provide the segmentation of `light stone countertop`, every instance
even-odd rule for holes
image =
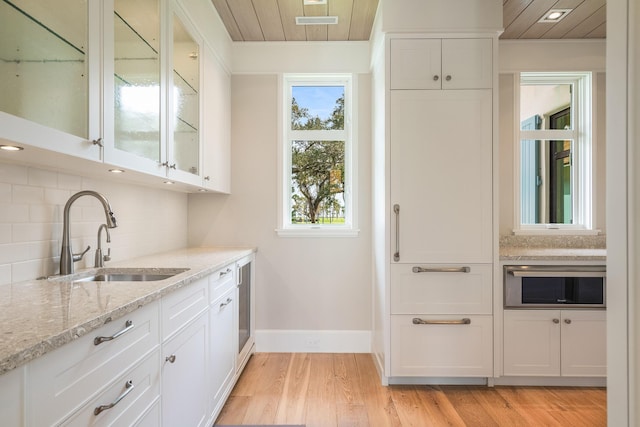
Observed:
[[[500,247],[500,261],[511,261],[515,260],[520,261],[583,261],[606,261],[606,249],[598,248],[540,248],[518,247]]]
[[[67,276],[0,285],[0,375],[9,371],[82,336],[159,298],[166,294],[208,275],[220,268],[255,252],[255,248],[190,248],[147,256],[120,262],[108,263],[107,268],[186,268],[190,269],[170,278],[158,281],[136,282],[72,282]],[[79,273],[90,273],[94,269],[78,270],[75,276]]]

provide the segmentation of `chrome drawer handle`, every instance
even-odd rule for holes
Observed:
[[[219,277],[222,277],[232,272],[233,271],[229,268],[228,267],[225,271],[221,271],[219,274]]]
[[[399,239],[400,223],[399,225],[400,217],[399,218],[400,209],[399,204],[395,204],[393,207],[393,210],[395,214],[396,219],[395,226],[395,232],[396,236],[395,243],[395,252],[393,256],[394,261],[398,262],[400,260],[399,243]]]
[[[100,336],[94,338],[94,345],[98,345],[104,342],[109,341],[110,341],[117,338],[130,330],[134,327],[133,323],[131,320],[127,320],[125,324],[125,328],[124,328],[113,335],[108,337]]]
[[[430,268],[425,268],[417,266],[414,266],[412,270],[414,274],[415,273],[469,273],[471,270],[471,268],[467,266],[461,267],[452,267]]]
[[[98,406],[94,410],[94,415],[98,415],[104,411],[112,408],[116,405],[131,392],[135,388],[131,380],[128,380],[125,385],[125,391],[112,402],[111,404]]]
[[[467,318],[463,318],[459,320],[426,320],[419,318],[413,318],[413,324],[418,325],[466,325],[471,324],[471,319]]]
[[[222,303],[221,302],[219,307],[222,308],[226,306],[232,302],[232,299],[231,298],[227,298],[225,302]]]

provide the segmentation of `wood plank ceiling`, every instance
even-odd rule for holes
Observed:
[[[378,4],[378,0],[328,0],[326,5],[304,5],[304,0],[212,0],[233,41],[351,41],[368,40]],[[557,39],[606,38],[606,0],[503,0],[503,19],[504,31],[500,39]],[[338,23],[334,25],[313,25],[299,26],[294,23],[297,16],[338,16]],[[550,9],[574,9],[565,18],[556,23],[539,23],[538,20]]]

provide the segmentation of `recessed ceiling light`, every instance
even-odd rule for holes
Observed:
[[[551,9],[537,22],[544,23],[557,23],[569,14],[573,9]]]
[[[327,0],[304,0],[303,4],[306,5],[320,5],[327,4]]]
[[[20,146],[10,145],[0,145],[0,149],[6,151],[20,151],[24,149],[24,148]]]
[[[172,185],[175,183],[171,181],[164,181],[164,184],[171,185]]]
[[[303,16],[301,17],[299,16],[295,18],[296,25],[328,25],[326,24],[332,25],[338,23],[338,16]]]
[[[109,169],[109,172],[116,174],[122,173],[126,172],[124,170],[120,169]]]

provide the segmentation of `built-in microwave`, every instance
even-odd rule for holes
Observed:
[[[509,265],[504,267],[504,308],[606,308],[606,266],[552,266],[530,265]]]

